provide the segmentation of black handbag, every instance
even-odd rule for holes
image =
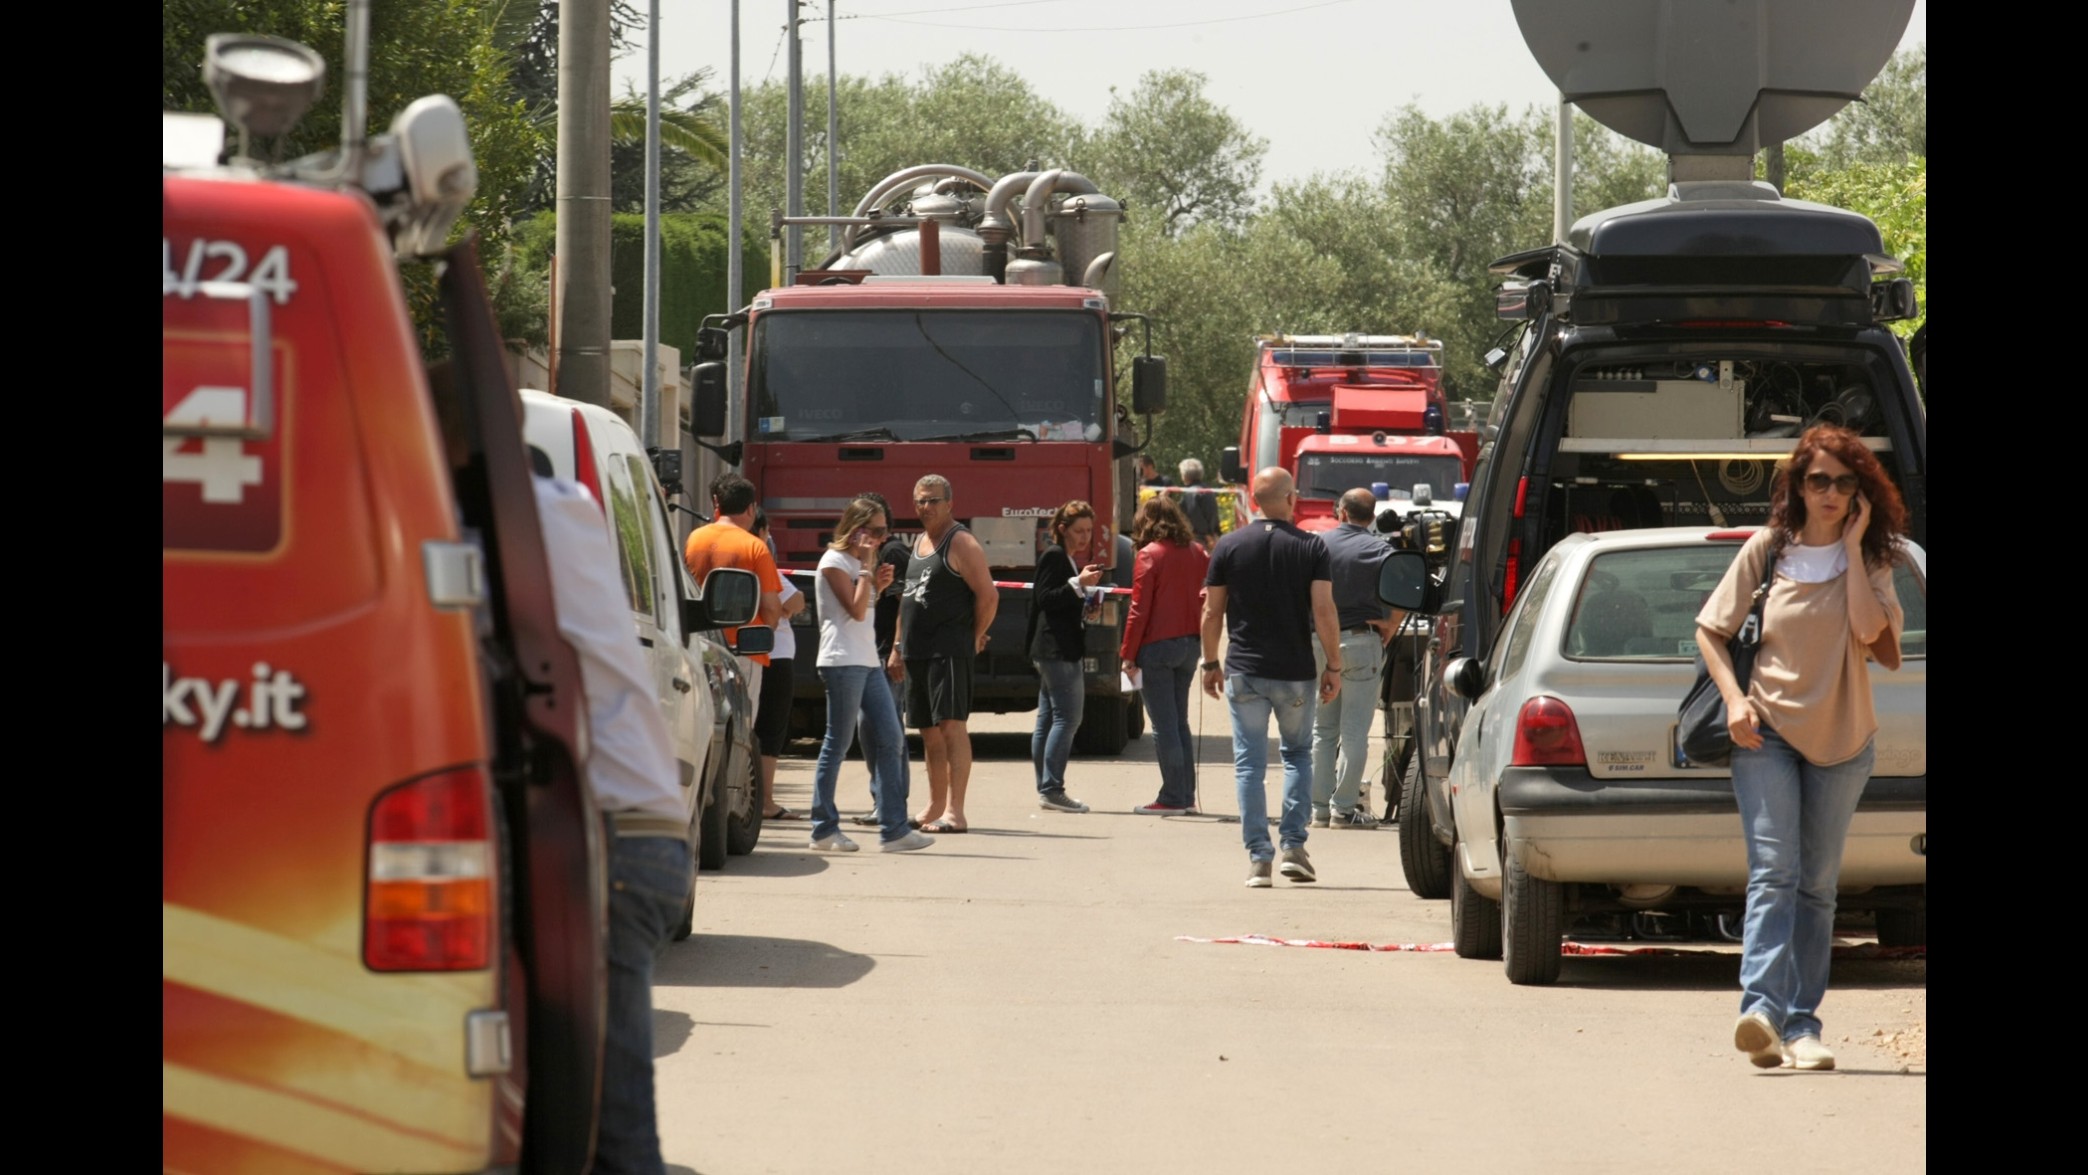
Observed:
[[[1733,748],[1726,706],[1721,691],[1709,674],[1701,651],[1695,659],[1696,680],[1678,708],[1677,757],[1700,767],[1728,766]],[[1774,579],[1778,550],[1772,545],[1761,582],[1753,594],[1749,614],[1736,634],[1726,642],[1736,679],[1743,692],[1748,688],[1761,633],[1763,612],[1769,588]]]

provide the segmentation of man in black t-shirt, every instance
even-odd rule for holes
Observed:
[[[1311,809],[1313,721],[1316,703],[1338,697],[1343,669],[1328,550],[1320,538],[1297,528],[1291,521],[1297,496],[1291,475],[1277,466],[1256,474],[1251,489],[1262,518],[1221,538],[1208,567],[1202,633],[1202,686],[1215,699],[1222,681],[1233,727],[1237,790],[1244,840],[1250,859],[1249,887],[1269,887],[1275,853],[1267,828],[1265,783],[1268,724],[1275,717],[1284,769],[1284,794],[1279,828],[1283,875],[1295,882],[1313,882],[1317,877],[1305,850]],[[1315,637],[1325,655],[1325,670],[1316,670],[1313,643]],[[1229,639],[1223,665],[1217,656],[1221,632]]]
[[[1148,487],[1168,487],[1174,485],[1174,481],[1159,470],[1155,461],[1149,454],[1141,454],[1139,463],[1141,484]]]

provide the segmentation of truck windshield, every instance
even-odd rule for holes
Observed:
[[[1415,485],[1427,482],[1438,500],[1448,499],[1452,488],[1462,477],[1460,459],[1443,455],[1390,452],[1371,452],[1350,454],[1306,453],[1298,455],[1298,493],[1305,498],[1335,499],[1351,488],[1371,488],[1373,483],[1384,482],[1394,494],[1403,497],[1410,495]]]
[[[754,337],[751,375],[752,433],[761,440],[881,439],[891,441],[944,439],[1101,440],[1106,429],[1104,346],[1099,318],[1081,311],[907,310],[806,310],[772,313],[761,318]]]

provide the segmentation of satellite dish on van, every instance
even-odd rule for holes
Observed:
[[[1566,99],[1612,130],[1672,155],[1752,155],[1761,147],[1787,141],[1820,124],[1858,97],[1889,60],[1907,27],[1915,0],[1732,0],[1717,4],[1687,0],[1511,0],[1516,19],[1533,57]]]

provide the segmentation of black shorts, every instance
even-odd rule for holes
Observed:
[[[975,656],[951,656],[906,660],[906,722],[912,727],[924,729],[946,721],[968,721],[971,708]]]
[[[760,754],[766,757],[780,757],[786,743],[793,701],[794,662],[780,659],[772,662],[763,672],[754,730]]]

